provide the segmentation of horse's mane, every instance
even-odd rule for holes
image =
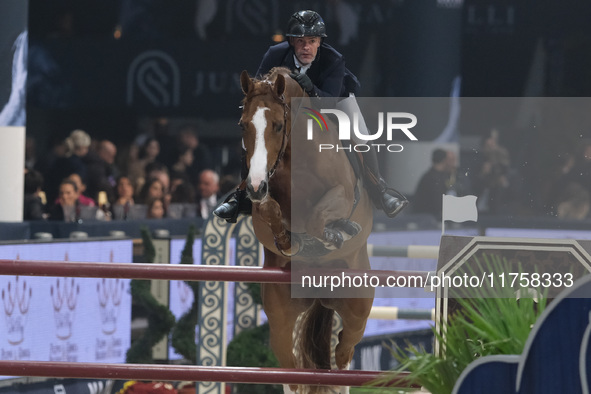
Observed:
[[[263,77],[263,81],[264,80],[276,81],[277,75],[281,74],[285,77],[289,77],[291,70],[285,67],[274,67]]]
[[[272,84],[274,84],[276,80],[278,75],[283,75],[285,79],[286,83],[286,91],[292,90],[292,94],[288,94],[288,96],[304,96],[305,94],[298,83],[293,80],[290,75],[292,72],[289,68],[285,67],[274,67],[266,74],[259,78],[255,78],[253,82],[266,82],[261,84],[255,84],[261,87],[256,89],[251,93],[249,93],[249,97],[267,93],[267,89],[271,90]],[[247,96],[243,99],[246,100]]]

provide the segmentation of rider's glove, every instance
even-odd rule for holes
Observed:
[[[315,96],[316,94],[315,95],[314,85],[309,77],[304,73],[291,73],[290,76],[301,86],[303,90],[311,96]]]

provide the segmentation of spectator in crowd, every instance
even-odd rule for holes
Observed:
[[[219,195],[224,196],[229,193],[236,189],[240,182],[240,178],[236,176],[231,174],[227,174],[222,177],[220,181],[220,188]]]
[[[59,192],[58,203],[51,208],[49,215],[49,220],[63,221],[68,222],[75,222],[79,220],[79,209],[78,192],[76,183],[69,179],[64,179],[59,186]]]
[[[496,213],[503,211],[502,208],[507,206],[509,199],[510,175],[510,159],[508,150],[498,143],[499,136],[497,130],[493,130],[488,138],[485,139],[480,153],[482,159],[473,181],[474,191],[478,198],[478,203],[479,211],[483,212]]]
[[[456,178],[457,160],[454,152],[438,148],[433,151],[431,159],[432,164],[429,170],[422,175],[413,198],[412,205],[415,213],[425,213],[433,215],[436,219],[440,220],[442,211],[442,195],[447,194],[456,195]]]
[[[117,178],[116,185],[116,196],[114,200],[113,205],[117,205],[134,204],[134,187],[129,177],[125,176],[121,176]]]
[[[114,219],[122,220],[126,220],[131,208],[135,203],[134,199],[134,195],[135,189],[129,177],[125,176],[120,176],[116,182],[116,194],[115,199],[112,205],[112,215]]]
[[[177,140],[179,145],[187,147],[192,150],[193,156],[193,160],[187,170],[191,183],[195,185],[199,183],[199,175],[203,170],[213,168],[213,161],[209,149],[200,142],[196,126],[188,124],[183,126],[178,130]]]
[[[219,186],[219,176],[215,171],[208,169],[201,171],[199,178],[198,188],[199,192],[199,212],[201,217],[205,219],[208,218],[213,210],[217,205]]]
[[[186,177],[188,180],[190,177],[190,172],[191,166],[194,160],[193,151],[192,149],[184,145],[180,145],[176,147],[174,163],[171,167],[171,172],[175,173],[179,176]]]
[[[184,181],[175,185],[171,193],[170,203],[195,203],[196,199],[195,194],[196,196],[195,189],[188,181]]]
[[[73,173],[79,174],[82,179],[87,179],[87,167],[83,160],[88,153],[91,142],[91,138],[84,130],[74,130],[65,140],[66,152],[65,157],[59,158],[55,161],[50,171],[45,174],[46,184],[46,188],[48,201],[54,201],[56,197],[56,192],[62,180]]]
[[[145,183],[140,192],[138,196],[137,201],[141,204],[147,204],[151,199],[160,198],[165,198],[165,190],[164,186],[161,181],[157,178],[151,178]]]
[[[147,219],[161,219],[165,217],[165,204],[163,198],[150,198],[147,202]]]
[[[137,158],[133,157],[132,150],[130,150],[130,156],[128,166],[128,174],[132,183],[134,183],[139,190],[143,185],[146,179],[146,167],[151,163],[155,162],[160,153],[160,143],[154,138],[147,138],[139,150]]]
[[[162,164],[158,162],[154,162],[149,164],[146,168],[146,179],[151,179],[155,178],[159,180],[163,186],[164,197],[167,204],[170,198],[170,178],[168,168]]]
[[[44,180],[47,180],[51,174],[51,172],[54,168],[56,161],[60,160],[66,157],[67,147],[64,139],[58,139],[54,136],[50,136],[50,143],[49,143],[51,147],[50,151],[39,157],[35,160],[35,164],[34,168],[38,171],[44,176]],[[47,188],[47,182],[45,182],[45,188]]]
[[[111,141],[103,140],[98,143],[95,150],[91,150],[85,159],[88,169],[88,185],[86,194],[96,200],[100,191],[106,192],[109,200],[114,199],[114,194],[115,182],[118,172],[114,164],[117,152],[117,148]]]
[[[84,206],[88,206],[93,207],[97,205],[94,199],[89,197],[84,194],[86,190],[86,185],[83,181],[80,175],[75,173],[69,175],[66,179],[73,181],[77,187],[79,205]]]
[[[24,209],[23,220],[40,220],[44,218],[45,205],[41,196],[43,184],[43,177],[40,172],[33,170],[29,170],[25,173],[24,184]]]

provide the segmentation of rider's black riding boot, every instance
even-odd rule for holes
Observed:
[[[213,214],[225,220],[229,223],[235,223],[239,214],[245,214],[250,215],[252,212],[252,203],[248,197],[245,189],[238,187],[233,193],[228,196],[224,202],[213,211]]]
[[[385,181],[381,176],[379,170],[377,155],[374,150],[371,150],[363,154],[363,158],[366,176],[365,177],[368,190],[377,207],[383,210],[388,217],[392,218],[396,216],[402,209],[408,205],[408,201],[405,196],[388,186]],[[395,197],[392,193],[397,195]]]
[[[408,200],[398,192],[393,189],[389,188],[385,181],[380,177],[378,182],[375,186],[379,194],[381,208],[385,213],[388,217],[392,218],[396,216],[402,209],[408,205]],[[396,197],[390,194],[392,192],[398,194],[401,198]]]
[[[220,218],[225,220],[229,223],[236,223],[239,214],[243,214],[250,215],[252,212],[252,202],[248,197],[246,191],[246,184],[245,180],[248,174],[248,170],[246,164],[246,156],[243,150],[241,165],[242,163],[241,173],[242,181],[238,188],[225,199],[223,203],[214,210],[213,214]]]

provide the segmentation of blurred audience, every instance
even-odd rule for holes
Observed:
[[[561,219],[580,220],[588,218],[591,205],[591,194],[582,186],[578,183],[570,182],[563,191],[557,206],[557,217]]]
[[[154,162],[149,164],[146,168],[146,179],[158,179],[162,185],[163,189],[163,197],[165,198],[165,202],[168,203],[170,199],[170,178],[168,168],[164,165],[158,162]]]
[[[573,171],[575,166],[575,156],[569,152],[563,152],[555,156],[556,161],[552,167],[553,168],[544,180],[541,186],[541,204],[545,213],[553,216],[557,216],[557,208],[562,199],[562,195],[569,184],[574,183],[574,175]]]
[[[95,148],[90,150],[85,159],[88,171],[88,182],[87,189],[85,194],[97,201],[99,192],[103,191],[107,193],[108,199],[112,200],[114,196],[115,181],[118,175],[118,171],[115,165],[115,160],[117,152],[117,147],[110,141],[104,140],[97,143]]]
[[[83,193],[86,191],[86,184],[82,180],[79,174],[74,173],[69,175],[66,179],[70,180],[76,184],[78,196],[78,201],[81,206],[88,206],[93,207],[97,205],[94,199],[87,196]]]
[[[27,136],[25,142],[25,169],[30,170],[34,169],[37,163],[36,146],[36,142],[34,138]]]
[[[128,174],[132,183],[136,186],[137,190],[141,189],[146,179],[146,167],[151,163],[155,162],[160,153],[160,143],[154,138],[147,138],[139,149],[137,157],[134,156],[134,150],[130,148],[130,154],[128,166]]]
[[[164,218],[166,213],[164,199],[162,198],[150,198],[147,202],[147,219],[160,219]]]
[[[134,197],[135,189],[129,177],[125,176],[120,176],[116,182],[116,191],[115,198],[111,207],[113,220],[127,220],[131,207],[135,204]]]
[[[44,220],[45,204],[41,195],[43,186],[43,177],[40,172],[33,170],[29,170],[25,173],[24,182],[24,207],[23,220]]]
[[[499,136],[497,130],[493,130],[488,138],[486,138],[480,151],[480,156],[481,160],[477,167],[476,175],[472,181],[474,192],[478,198],[478,208],[480,212],[492,213],[494,214],[508,211],[505,209],[510,199],[510,159],[508,150],[498,143]]]
[[[591,141],[586,141],[588,142],[583,143],[581,147],[575,163],[575,167],[573,173],[574,174],[573,181],[584,187],[591,194]]]
[[[186,171],[192,184],[196,185],[199,181],[199,174],[206,169],[214,168],[214,164],[210,152],[208,148],[200,142],[197,127],[191,124],[187,124],[180,127],[177,138],[177,144],[188,148],[192,151],[193,159]]]
[[[134,187],[129,177],[125,176],[120,176],[116,182],[116,195],[114,200],[113,205],[117,205],[134,204]]]
[[[432,153],[431,162],[432,164],[429,170],[425,173],[421,177],[411,202],[414,213],[425,213],[433,215],[437,220],[441,220],[442,206],[442,195],[447,194],[454,195],[458,195],[456,180],[457,159],[454,152],[437,148]]]
[[[201,217],[205,219],[208,218],[217,205],[219,186],[219,176],[215,171],[208,169],[201,171],[199,178],[198,188],[199,194],[199,212]]]
[[[77,222],[80,218],[80,204],[78,200],[78,191],[76,183],[69,179],[64,179],[60,184],[58,188],[59,191],[58,202],[54,204],[49,213],[49,220],[63,221],[68,222]]]
[[[137,197],[137,202],[141,204],[146,204],[151,200],[157,198],[165,198],[165,189],[163,183],[157,178],[151,178],[145,183]]]
[[[170,203],[196,203],[196,195],[195,188],[187,181],[185,181],[180,183],[176,184],[171,193]]]
[[[185,145],[180,145],[176,147],[174,163],[171,167],[171,172],[175,173],[179,176],[189,179],[191,178],[191,174],[190,170],[192,165],[194,161],[193,150]]]
[[[82,179],[86,182],[87,176],[87,166],[83,159],[88,154],[91,143],[91,138],[88,133],[82,130],[74,130],[64,141],[66,149],[65,155],[56,159],[51,168],[44,176],[48,201],[54,201],[57,196],[57,190],[63,179],[74,173],[79,174]]]

